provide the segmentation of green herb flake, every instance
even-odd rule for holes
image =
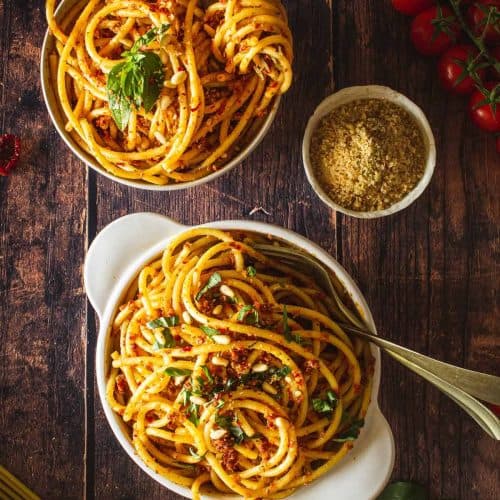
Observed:
[[[212,327],[206,326],[207,325],[203,325],[199,328],[210,338],[211,338],[216,335],[220,335],[221,333],[220,331]]]
[[[364,424],[364,419],[356,419],[351,425],[348,429],[332,440],[332,441],[336,442],[340,442],[353,441],[358,438],[360,431]]]
[[[289,343],[293,341],[294,340],[291,331],[290,327],[288,323],[288,314],[287,309],[285,304],[283,307],[283,329],[285,340]]]
[[[259,315],[257,310],[251,305],[246,305],[241,308],[238,314],[237,319],[238,321],[243,322],[247,324],[255,325],[259,323]]]
[[[174,367],[170,367],[166,369],[165,368],[165,373],[170,376],[172,377],[183,376],[187,376],[191,375],[192,371],[193,370],[178,368]]]
[[[179,324],[179,318],[176,316],[170,316],[166,317],[161,317],[154,320],[149,321],[146,325],[148,328],[153,329],[159,328],[161,327],[166,328],[176,326]]]
[[[209,370],[208,366],[204,365],[203,364],[202,369],[209,383],[213,383],[214,381],[214,379],[212,375]]]
[[[203,295],[204,295],[211,289],[215,287],[221,283],[222,282],[222,278],[220,274],[216,272],[209,277],[209,278],[206,284],[198,293],[195,298],[197,302],[198,301],[199,301]]]
[[[255,277],[257,273],[256,268],[252,266],[248,266],[246,270],[247,276],[250,277]]]

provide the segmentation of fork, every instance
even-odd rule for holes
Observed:
[[[500,377],[474,371],[463,368],[437,360],[406,348],[380,337],[373,332],[343,303],[332,281],[330,273],[315,259],[309,255],[298,250],[278,246],[263,244],[256,244],[252,246],[267,256],[295,266],[299,266],[314,276],[323,289],[329,293],[337,305],[345,320],[338,323],[341,328],[359,337],[369,341],[381,348],[400,363],[432,384],[449,397],[473,418],[490,437],[500,441],[500,421],[493,412],[476,398],[495,404],[500,404]]]

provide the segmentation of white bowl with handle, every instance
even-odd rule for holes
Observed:
[[[100,324],[96,352],[96,373],[98,389],[106,417],[114,434],[131,459],[151,477],[165,487],[187,498],[191,496],[190,490],[172,482],[150,469],[135,452],[128,429],[119,415],[114,412],[106,400],[105,391],[110,365],[112,344],[110,340],[111,325],[124,296],[142,268],[161,254],[171,239],[189,228],[159,214],[147,213],[137,213],[120,218],[109,225],[98,234],[89,249],[84,268],[84,278],[87,295],[99,318]],[[387,421],[380,411],[377,400],[380,381],[381,361],[379,348],[371,346],[375,362],[374,380],[371,401],[360,436],[354,443],[354,447],[342,461],[328,473],[308,486],[298,489],[291,499],[304,500],[312,497],[320,500],[335,497],[344,500],[370,500],[377,497],[389,480],[393,468],[395,451],[393,436]],[[329,254],[307,239],[289,230],[272,225],[253,221],[232,220],[208,223],[203,225],[224,230],[248,231],[269,234],[300,248],[312,255],[334,272],[350,295],[371,329],[376,331],[371,313],[363,296],[355,283],[342,266]],[[235,495],[226,498],[240,498]]]

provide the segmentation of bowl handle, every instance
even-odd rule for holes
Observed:
[[[168,237],[177,234],[186,227],[162,215],[151,213],[137,213],[122,217],[109,224],[96,236],[88,250],[84,266],[84,281],[86,292],[90,302],[100,318],[113,289],[126,268],[143,253],[156,244]]]

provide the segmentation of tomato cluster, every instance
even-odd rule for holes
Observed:
[[[450,0],[438,2],[434,0],[391,0],[394,8],[403,14],[414,16],[411,25],[411,40],[417,51],[427,56],[438,56],[437,70],[439,79],[444,89],[452,93],[469,96],[469,113],[473,122],[482,129],[497,134],[497,149],[500,154],[500,96],[500,0]]]

